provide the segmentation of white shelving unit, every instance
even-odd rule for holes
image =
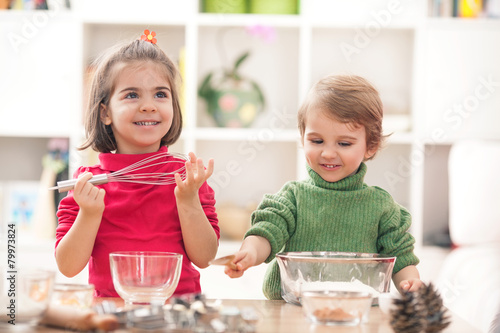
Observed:
[[[426,1],[348,0],[302,0],[299,15],[210,14],[200,13],[198,1],[162,1],[74,0],[72,11],[24,12],[0,11],[0,72],[3,79],[0,84],[0,146],[10,162],[1,166],[0,180],[12,180],[18,177],[35,180],[42,168],[35,165],[34,157],[50,137],[68,137],[71,146],[70,175],[77,166],[88,162],[86,155],[74,149],[82,142],[83,78],[90,60],[116,41],[137,37],[147,28],[157,33],[159,46],[177,61],[185,49],[185,126],[181,139],[171,149],[175,151],[194,151],[204,159],[215,158],[216,170],[210,182],[216,191],[219,204],[229,201],[244,206],[250,202],[259,202],[264,193],[277,191],[286,181],[304,177],[305,169],[296,126],[296,111],[312,83],[328,73],[351,73],[365,76],[378,87],[385,106],[385,131],[392,134],[385,149],[370,163],[366,183],[384,187],[402,204],[412,211],[414,233],[418,246],[436,242],[433,234],[442,233],[447,224],[447,156],[452,143],[466,137],[500,138],[496,125],[500,117],[497,111],[500,101],[500,69],[497,61],[500,57],[500,22],[492,20],[472,20],[427,18]],[[248,49],[252,53],[242,68],[242,73],[258,82],[265,94],[267,107],[250,129],[218,128],[207,114],[204,102],[197,97],[197,88],[206,73],[222,66],[229,67],[236,57]],[[488,93],[468,115],[447,114],[455,103],[472,103],[477,89]],[[245,28],[257,25],[270,26],[276,31],[276,39],[269,43],[247,33]],[[38,145],[24,144],[22,156],[5,147],[29,139]],[[14,172],[17,164],[31,166],[29,175]],[[485,88],[478,88],[485,80],[491,83]]]

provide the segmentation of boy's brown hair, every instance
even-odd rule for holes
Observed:
[[[105,125],[101,119],[101,113],[102,105],[109,107],[109,102],[115,86],[115,79],[118,74],[120,66],[118,64],[132,65],[140,67],[141,63],[150,62],[159,65],[170,84],[173,108],[173,118],[171,127],[161,141],[161,146],[168,146],[176,142],[181,133],[182,127],[182,118],[179,100],[180,77],[179,72],[176,66],[160,47],[149,42],[140,40],[136,40],[123,44],[119,44],[109,49],[94,62],[95,71],[92,78],[85,124],[86,140],[79,149],[82,150],[90,147],[98,152],[107,153],[111,152],[117,149],[116,141],[110,125]]]
[[[375,153],[367,159],[372,159],[380,148],[385,137],[382,133],[383,106],[378,92],[370,82],[360,76],[350,75],[329,75],[317,82],[310,90],[304,102],[298,110],[298,125],[301,137],[303,139],[308,114],[311,109],[316,109],[322,111],[326,114],[339,122],[349,124],[355,127],[364,126],[366,133],[366,141],[367,151],[373,150]]]

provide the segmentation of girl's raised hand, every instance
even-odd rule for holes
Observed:
[[[105,190],[97,187],[87,181],[92,178],[93,174],[89,172],[85,172],[79,176],[75,184],[73,192],[73,196],[80,209],[92,213],[102,213],[105,207],[104,202]]]
[[[195,154],[189,152],[190,160],[185,163],[186,172],[186,176],[183,181],[179,173],[175,174],[175,180],[177,185],[174,192],[177,198],[198,197],[198,190],[207,179],[212,175],[214,167],[214,163],[213,158],[209,160],[207,168],[203,165],[203,162],[201,158],[197,158]]]

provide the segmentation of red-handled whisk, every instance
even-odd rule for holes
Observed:
[[[88,181],[95,185],[104,184],[111,182],[127,182],[143,184],[158,185],[162,185],[175,184],[175,179],[174,174],[179,173],[183,179],[186,173],[185,166],[185,161],[189,161],[189,157],[183,154],[177,153],[160,153],[142,160],[129,166],[112,173],[95,175]],[[179,168],[171,172],[161,173],[129,173],[158,165],[167,164],[170,163],[176,163],[183,164]],[[73,189],[77,179],[71,179],[69,180],[61,181],[57,182],[57,186],[49,188],[49,190],[58,190],[60,193],[68,191]],[[169,157],[173,157],[173,159],[166,159]]]

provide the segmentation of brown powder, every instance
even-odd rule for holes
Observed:
[[[313,314],[319,320],[341,321],[348,321],[352,320],[356,317],[344,311],[343,309],[339,308],[335,308],[323,307],[325,308],[315,310]]]

